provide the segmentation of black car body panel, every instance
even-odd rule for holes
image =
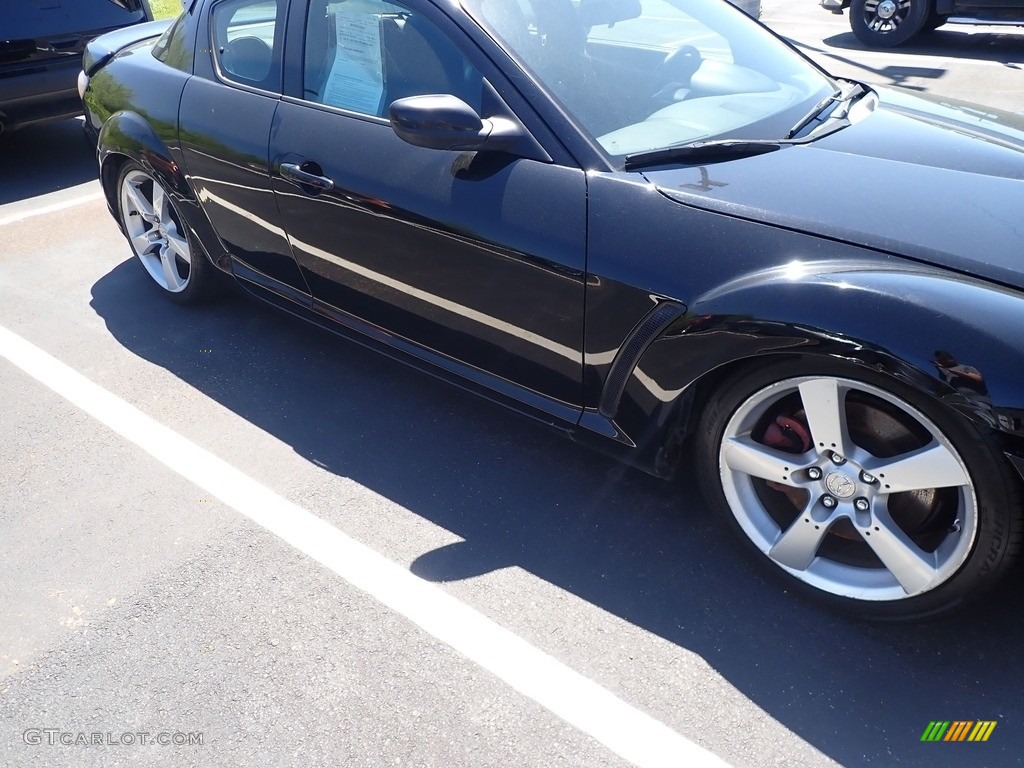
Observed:
[[[172,20],[160,20],[144,22],[134,26],[107,33],[91,40],[86,43],[82,59],[82,71],[88,76],[94,74],[98,69],[109,61],[111,57],[126,47],[159,37],[171,26]]]
[[[868,119],[805,146],[795,146],[735,163],[646,171],[647,178],[669,197],[690,205],[903,255],[1024,289],[1024,255],[1005,246],[1019,236],[1024,193],[1024,120],[1012,115],[968,113],[951,104],[935,103],[913,95],[882,91],[881,105]],[[956,192],[943,196],[929,195],[929,206],[935,215],[924,220],[919,214],[922,191],[948,188]],[[963,206],[975,206],[985,226],[963,227]],[[841,191],[843,202],[839,205],[836,196]]]
[[[82,105],[77,89],[78,74],[82,70],[83,54],[89,41],[105,33],[144,22],[152,17],[147,7],[139,0],[120,2],[109,0],[50,0],[32,2],[20,1],[5,4],[0,27],[0,132],[44,121],[82,114]]]
[[[905,379],[989,425],[995,425],[1016,438],[1024,437],[1020,417],[1024,410],[1024,392],[1017,377],[1022,358],[1019,330],[1024,327],[1024,310],[1017,289],[997,289],[975,278],[905,261],[878,249],[840,241],[835,231],[812,237],[785,222],[773,225],[751,220],[765,211],[733,205],[681,205],[628,174],[591,177],[589,192],[592,217],[587,335],[587,411],[582,424],[641,454],[638,465],[659,468],[658,453],[664,446],[664,431],[676,424],[681,396],[696,383],[727,375],[730,366],[771,355],[835,355]],[[682,303],[688,310],[649,347],[631,374],[613,418],[598,414],[599,399],[621,342],[656,304],[669,299]],[[933,361],[936,347],[953,349],[985,373],[996,409],[970,401],[936,379]],[[687,169],[695,187],[728,188],[700,183],[700,169]],[[724,164],[706,168],[710,182],[720,179]],[[685,172],[679,169],[655,173],[676,178]],[[775,183],[777,211],[785,198]],[[639,264],[631,256],[639,251],[648,256]],[[628,242],[617,234],[629,228]],[[717,259],[701,259],[706,253],[717,253]],[[857,239],[870,241],[863,229]]]
[[[110,176],[111,167],[103,161],[109,156],[132,157],[151,170],[186,200],[195,199],[183,171],[181,151],[179,147],[177,122],[178,104],[189,75],[165,66],[151,55],[149,46],[124,49],[90,79],[90,91],[86,96],[86,130],[94,133],[98,143],[102,182],[109,196],[117,179]],[[161,73],[160,90],[124,87],[120,74],[125,70],[133,71],[138,69]]]
[[[421,346],[549,398],[556,406],[580,406],[586,219],[586,181],[582,171],[524,159],[506,161],[478,156],[453,174],[451,156],[404,144],[387,125],[355,120],[350,131],[329,135],[330,114],[307,106],[285,103],[279,108],[270,151],[276,165],[290,159],[284,148],[318,164],[335,183],[334,190],[313,196],[291,194],[296,184],[277,179],[282,216],[287,220],[294,256],[319,303],[345,311]],[[333,244],[350,232],[345,255],[338,254]],[[503,215],[511,206],[522,213],[511,217]]]

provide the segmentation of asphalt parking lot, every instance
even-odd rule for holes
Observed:
[[[672,485],[635,473],[470,395],[235,295],[200,309],[178,308],[155,294],[107,212],[78,121],[66,121],[0,139],[0,625],[0,763],[11,765],[566,766],[689,765],[780,766],[1019,766],[1024,739],[1020,574],[978,609],[945,623],[892,627],[843,620],[797,600],[763,578],[706,513],[692,476]],[[864,52],[841,17],[828,15],[809,0],[766,0],[762,20],[836,73],[1024,113],[1024,32],[949,27],[896,51]],[[994,720],[998,725],[985,744],[922,744],[920,735],[933,720]]]

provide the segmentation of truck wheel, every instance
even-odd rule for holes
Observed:
[[[924,28],[930,14],[930,0],[852,0],[849,11],[852,31],[861,42],[870,47],[893,47],[903,44]]]

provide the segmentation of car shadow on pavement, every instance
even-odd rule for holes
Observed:
[[[95,148],[90,146],[85,136],[80,119],[70,119],[32,126],[0,136],[0,205],[35,197],[96,180]]]
[[[963,766],[965,748],[973,750],[969,764],[992,766],[1017,764],[1023,713],[1024,653],[1019,642],[1024,620],[1017,606],[1021,576],[972,611],[948,621],[905,625],[874,625],[845,619],[800,601],[750,563],[708,514],[690,474],[673,485],[627,469],[542,427],[393,361],[234,294],[217,303],[191,310],[160,300],[134,263],[124,262],[93,285],[91,304],[116,340],[131,352],[162,368],[291,447],[306,460],[359,483],[465,540],[421,555],[412,570],[429,581],[448,582],[514,565],[700,657],[757,706],[834,760],[846,765]],[[923,730],[932,719],[989,719],[1000,723],[988,744],[946,746],[919,743]],[[220,350],[218,354],[198,355],[200,348]]]
[[[919,60],[912,64],[900,63],[904,55],[950,57],[999,63],[1009,69],[1024,69],[1024,57],[1020,44],[1024,37],[1020,33],[1007,35],[950,31],[944,28],[931,34],[922,35],[897,48],[875,51],[885,55],[887,62],[881,66],[872,66],[873,57],[864,57],[865,46],[850,32],[825,38],[820,45],[789,38],[789,42],[811,57],[828,59],[832,68],[850,71],[871,82],[923,92],[932,90],[926,83],[944,78],[948,73],[947,68],[923,65]],[[844,55],[843,51],[851,51],[850,55]]]

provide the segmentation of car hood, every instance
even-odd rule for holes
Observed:
[[[643,175],[666,195],[682,203],[860,245],[938,265],[1024,289],[1024,117],[949,100],[889,89],[878,91],[879,104],[871,114],[855,124],[806,145],[787,146],[776,152],[713,164],[645,170]]]

